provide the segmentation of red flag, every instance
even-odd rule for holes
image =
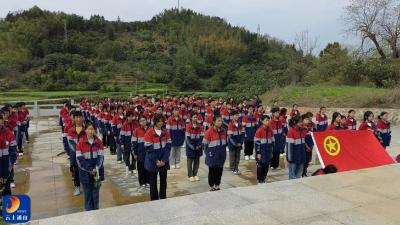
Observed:
[[[336,166],[339,171],[345,171],[354,170],[373,167],[395,163],[391,156],[386,151],[379,142],[373,133],[373,132],[367,130],[363,131],[339,130],[330,130],[332,131],[318,132],[313,132],[312,135],[322,167],[332,164]]]

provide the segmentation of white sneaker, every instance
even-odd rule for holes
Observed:
[[[180,164],[178,164],[180,163],[176,164],[175,169],[180,169]]]
[[[123,162],[120,160],[116,162],[119,164],[121,164]]]
[[[137,175],[135,174],[137,174],[137,170],[133,170],[133,172],[132,170],[133,174]]]
[[[171,168],[176,169],[176,166],[174,165],[172,165]]]
[[[75,187],[75,191],[74,191],[73,195],[76,196],[80,195],[80,187]]]
[[[129,173],[130,173],[129,168],[130,167],[126,167],[125,173],[125,177],[128,177]]]
[[[255,160],[255,158],[252,154],[250,157],[251,160]]]
[[[189,180],[191,182],[195,182],[195,178],[194,177],[190,177]]]
[[[245,158],[246,162],[247,161],[251,158],[250,157],[246,155]]]
[[[18,153],[19,156],[23,156],[23,153]]]
[[[10,182],[10,187],[13,188],[17,187],[16,186],[14,182],[12,182],[11,184]]]
[[[197,176],[194,177],[195,181],[200,181],[199,177]]]

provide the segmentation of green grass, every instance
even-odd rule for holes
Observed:
[[[302,106],[317,107],[323,105],[327,107],[379,107],[398,108],[400,100],[400,91],[395,89],[386,89],[366,87],[338,86],[313,86],[309,87],[287,87],[273,90],[264,94],[262,97],[262,101],[269,103],[276,101],[281,105],[286,105],[288,106],[296,103]]]
[[[39,91],[24,89],[19,89],[0,93],[0,103],[14,102],[18,101],[22,101],[29,102],[35,100],[51,99],[64,98],[70,98],[93,97],[97,96],[102,97],[113,97],[126,98],[136,93],[136,90],[131,90],[128,86],[124,86],[117,91],[113,91],[112,88],[108,91]],[[207,97],[210,96],[214,98],[224,97],[228,94],[225,92],[179,92],[173,89],[168,89],[165,85],[165,89],[159,89],[155,87],[152,87],[144,89],[139,89],[138,92],[140,94],[161,94],[168,90],[168,95],[191,95],[193,94],[197,96]]]

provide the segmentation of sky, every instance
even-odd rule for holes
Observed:
[[[346,35],[344,31],[344,25],[341,19],[344,7],[348,4],[349,0],[180,0],[180,7],[188,8],[206,15],[217,16],[223,18],[232,25],[244,27],[251,31],[256,32],[259,24],[261,34],[267,34],[273,37],[283,40],[288,43],[294,43],[294,39],[295,35],[303,31],[307,30],[311,37],[318,38],[318,49],[322,49],[330,42],[337,41],[346,46],[356,46],[357,42],[355,37]],[[119,16],[122,21],[148,20],[165,9],[177,7],[179,0],[66,0],[0,0],[0,18],[4,18],[8,12],[12,12],[23,9],[28,9],[35,5],[39,6],[40,8],[52,11],[62,11],[68,13],[74,13],[87,18],[94,14],[102,15],[108,20],[116,20]]]

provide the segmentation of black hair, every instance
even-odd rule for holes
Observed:
[[[350,109],[348,112],[349,115],[351,113],[354,112],[356,111],[354,109]]]
[[[325,174],[327,174],[336,173],[337,171],[337,167],[335,165],[329,164],[331,165],[327,165],[323,170]]]
[[[338,112],[334,112],[332,116],[331,124],[335,124],[334,123],[337,117],[341,116],[342,115]]]
[[[261,121],[264,121],[266,119],[270,120],[271,119],[270,116],[266,115],[261,115],[261,118],[260,116]]]
[[[300,118],[298,117],[294,117],[290,119],[289,122],[289,126],[292,127],[293,127],[300,122]]]
[[[280,112],[280,111],[279,107],[274,107],[271,109],[271,113]]]
[[[306,115],[310,118],[314,117],[313,116],[313,113],[311,112],[307,112]]]
[[[389,113],[384,111],[379,114],[381,115],[378,115],[378,119],[380,119],[386,114],[387,114]]]
[[[326,107],[325,106],[321,106],[320,108],[320,112],[322,109],[326,109]]]
[[[126,117],[129,117],[134,115],[134,113],[133,112],[129,110],[129,111],[126,112]]]
[[[280,112],[281,113],[279,114],[283,116],[287,114],[287,108],[281,108]]]
[[[95,123],[93,123],[89,121],[89,123],[88,121],[85,125],[85,130],[90,126],[92,126],[96,131],[96,126],[93,124]]]
[[[73,115],[74,119],[76,117],[82,117],[83,115],[81,111],[75,111]]]
[[[153,121],[154,125],[158,122],[161,122],[159,121],[165,122],[164,119],[164,117],[163,116],[159,114],[155,114],[154,117]]]
[[[216,116],[215,114],[212,121],[213,123],[214,124],[217,119],[217,118],[221,118],[222,120],[222,116],[220,114],[216,114]]]
[[[299,106],[297,104],[293,104],[292,108],[293,107],[294,109],[295,106]]]
[[[139,122],[143,117],[147,122],[147,117],[143,115],[140,115],[138,119]]]
[[[308,119],[310,118],[307,113],[302,115],[301,116],[301,121],[305,121],[303,120]]]
[[[373,112],[371,111],[367,111],[364,113],[363,120],[364,122],[367,121],[368,117],[371,115],[373,115]]]

